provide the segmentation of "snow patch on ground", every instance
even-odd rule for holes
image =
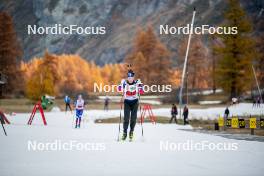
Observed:
[[[54,106],[53,108],[52,106],[51,112],[61,112],[60,108],[58,106]]]
[[[220,116],[223,116],[226,107],[210,107],[212,108],[196,109],[198,108],[190,109],[189,110],[189,119],[216,119]],[[250,114],[259,115],[263,115],[264,113],[264,105],[262,104],[260,108],[252,108],[252,104],[248,103],[240,103],[240,104],[229,107],[230,112],[230,116],[249,116]],[[153,112],[155,116],[159,116],[170,117],[170,109],[168,108],[162,108],[158,109],[154,109]],[[179,112],[179,107],[178,110]]]
[[[199,104],[204,105],[217,104],[219,104],[223,102],[221,101],[199,101]]]
[[[40,115],[37,113],[32,126],[25,125],[29,117],[29,113],[22,113],[8,118],[14,123],[5,126],[8,134],[7,137],[0,133],[1,148],[0,153],[0,164],[1,175],[31,176],[36,175],[43,176],[52,175],[76,175],[80,176],[85,175],[124,175],[128,176],[141,175],[213,175],[236,175],[240,174],[245,175],[262,175],[264,152],[263,154],[264,143],[253,141],[234,140],[212,135],[179,130],[180,129],[191,129],[191,126],[181,126],[173,124],[144,124],[144,138],[141,137],[141,126],[137,124],[135,131],[135,141],[131,143],[129,142],[117,142],[118,124],[96,124],[91,121],[83,121],[89,123],[83,123],[81,129],[73,129],[72,127],[74,114],[61,112],[51,112],[46,114],[48,126],[43,126]],[[62,142],[76,141],[80,143],[100,144],[104,144],[106,150],[77,151],[79,150],[65,151],[28,151],[28,141],[35,141],[39,143],[50,143],[58,140]],[[207,141],[211,143],[237,143],[238,147],[238,151],[212,151],[208,149],[201,151],[189,151],[161,150],[160,143],[185,143],[190,140],[195,143]],[[84,118],[94,117],[101,117],[108,113],[94,110],[92,111],[87,111]],[[111,111],[112,115],[116,115],[116,111]]]

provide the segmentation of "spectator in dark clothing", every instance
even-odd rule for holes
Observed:
[[[171,113],[171,117],[170,122],[171,124],[174,118],[175,122],[176,124],[177,122],[177,117],[178,113],[177,106],[174,104],[172,104]]]
[[[230,112],[227,106],[224,113],[224,117],[227,118],[229,117],[229,114]]]
[[[253,109],[256,105],[256,99],[254,97],[253,102]]]
[[[70,106],[71,100],[70,98],[67,94],[64,99],[65,105],[65,112],[67,112],[68,108],[69,108],[71,112],[72,112],[71,104]]]
[[[260,107],[261,103],[261,100],[259,96],[257,99],[257,103],[256,101],[257,105],[257,107]]]
[[[188,124],[188,119],[187,121],[189,112],[187,105],[186,107],[186,104],[183,110],[184,124],[184,125]]]
[[[104,106],[104,110],[107,111],[109,110],[109,104],[110,98],[109,100],[108,96],[105,97]]]

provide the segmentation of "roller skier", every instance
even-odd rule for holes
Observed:
[[[121,101],[124,105],[124,113],[123,130],[122,141],[126,140],[128,133],[128,126],[130,126],[129,137],[129,141],[133,141],[133,134],[136,123],[137,118],[137,114],[139,103],[139,98],[142,93],[143,95],[143,85],[140,80],[140,79],[135,80],[134,78],[135,74],[131,69],[129,69],[127,75],[127,79],[123,79],[120,84],[118,88],[122,93],[122,97]]]
[[[82,95],[79,95],[75,105],[76,114],[75,127],[76,128],[80,128],[81,122],[82,117],[84,108],[84,100],[82,99]]]

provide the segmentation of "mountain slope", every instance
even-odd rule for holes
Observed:
[[[223,10],[226,6],[226,1],[222,0],[128,0],[30,0],[13,0],[9,1],[5,0],[0,2],[0,11],[8,11],[12,16],[14,20],[16,30],[24,51],[24,60],[28,60],[36,56],[42,56],[46,48],[53,53],[59,54],[64,53],[76,53],[89,60],[93,60],[100,65],[107,63],[121,62],[124,58],[126,54],[131,48],[131,43],[136,32],[139,27],[144,27],[149,24],[153,26],[156,32],[158,32],[160,24],[168,24],[176,26],[184,26],[191,21],[192,9],[195,5],[197,9],[197,16],[195,24],[206,24],[213,25],[220,24],[223,20],[222,14]],[[75,24],[79,26],[106,26],[106,35],[35,35],[27,35],[27,25],[35,25],[42,26],[52,26],[56,24],[68,25]],[[174,61],[177,59],[177,46],[185,35],[163,36],[159,36],[172,52]],[[252,16],[257,15],[263,6],[263,2],[259,1],[249,1],[243,0],[242,4]]]

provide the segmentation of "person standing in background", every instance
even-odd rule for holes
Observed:
[[[258,97],[256,103],[257,103],[257,107],[259,107],[260,109],[261,103],[261,99],[262,98]]]
[[[171,113],[171,117],[170,122],[171,124],[174,118],[175,122],[176,124],[177,122],[177,117],[178,113],[177,106],[174,104],[172,104]]]
[[[229,116],[230,111],[229,110],[227,106],[224,113],[224,117],[227,119]]]
[[[67,114],[68,107],[72,113],[71,104],[70,106],[71,100],[70,98],[67,94],[64,99],[65,105],[65,111]]]
[[[106,96],[104,102],[104,110],[107,111],[109,110],[109,102],[110,100],[108,96]]]
[[[187,122],[189,111],[187,106],[186,104],[183,110],[184,124],[184,125],[188,124],[188,120]]]

